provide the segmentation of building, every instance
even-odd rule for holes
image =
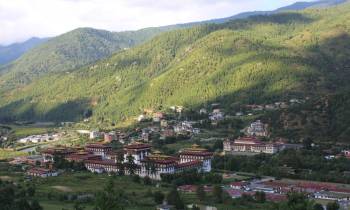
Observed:
[[[268,136],[267,125],[262,123],[259,119],[258,121],[251,123],[251,124],[246,130],[247,135],[251,136],[255,136],[264,137]]]
[[[29,169],[26,173],[28,176],[37,177],[45,178],[48,177],[58,176],[58,173],[55,171],[49,169],[39,168],[31,168],[33,169]]]
[[[116,134],[116,133],[112,131],[113,132],[105,133],[104,134],[104,141],[107,142],[111,142],[117,139]]]
[[[50,148],[46,149],[41,152],[42,156],[43,156],[44,162],[53,162],[55,156],[65,157],[78,151],[75,150],[77,149],[62,147],[59,147],[55,148]]]
[[[107,153],[112,151],[112,147],[110,146],[109,146],[102,144],[89,144],[85,146],[85,151],[86,151],[95,155],[98,155],[102,157],[103,160],[106,157]]]
[[[91,131],[89,135],[89,138],[92,139],[100,138],[101,133],[97,131]]]
[[[180,163],[190,163],[196,161],[200,161],[202,164],[202,171],[205,172],[210,172],[211,170],[211,160],[213,156],[213,154],[212,152],[208,152],[206,149],[202,148],[195,144],[196,145],[192,145],[192,147],[184,150],[179,153],[180,161]]]
[[[157,210],[169,210],[173,208],[174,207],[170,205],[169,206],[165,200],[162,205],[158,205],[157,208]]]
[[[169,156],[163,155],[159,152],[154,152],[156,153],[150,154],[148,156],[141,160],[141,171],[140,176],[148,176],[154,179],[160,180],[161,178],[161,174],[171,174],[175,173],[176,168],[177,164],[177,159],[173,157]]]
[[[224,146],[224,152],[227,154],[238,152],[257,153],[261,153],[274,154],[280,151],[280,145],[272,143],[266,143],[261,141],[255,137],[239,137],[239,138],[233,141],[228,140],[223,142]]]
[[[151,145],[147,144],[140,143],[136,142],[128,145],[124,147],[124,159],[127,160],[128,156],[132,156],[134,160],[135,164],[141,165],[141,160],[142,160],[147,156],[150,154],[151,149]]]
[[[99,159],[101,160],[87,160],[84,162],[85,164],[86,169],[94,173],[103,173],[105,172],[110,173],[112,172],[117,173],[118,171],[118,164],[113,160],[104,159],[106,160]]]
[[[224,113],[219,109],[214,109],[212,113],[210,113],[209,118],[211,121],[219,121],[224,119]]]
[[[99,155],[95,155],[88,152],[79,152],[71,154],[70,154],[65,157],[65,159],[71,162],[85,162],[87,160],[100,160],[103,158]]]

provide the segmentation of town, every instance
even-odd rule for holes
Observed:
[[[179,106],[170,107],[168,112],[154,111],[149,109],[135,119],[139,126],[132,130],[97,130],[75,129],[70,122],[67,130],[45,134],[36,134],[16,140],[14,144],[25,145],[31,149],[30,155],[19,156],[9,159],[8,163],[13,166],[21,166],[24,175],[28,180],[39,179],[56,179],[68,173],[79,174],[82,169],[94,174],[106,174],[110,176],[127,176],[153,180],[155,182],[167,182],[166,180],[177,180],[177,178],[189,173],[200,174],[204,176],[219,176],[219,186],[232,200],[248,196],[254,197],[256,193],[263,193],[268,202],[287,202],[289,193],[304,193],[308,199],[319,201],[336,202],[343,209],[347,209],[350,204],[350,187],[328,182],[319,182],[294,179],[289,179],[296,176],[295,168],[290,165],[279,166],[281,171],[287,179],[282,179],[271,173],[266,173],[262,177],[254,175],[241,175],[240,171],[228,170],[224,165],[236,158],[250,158],[256,156],[267,155],[272,157],[276,155],[282,155],[286,152],[296,152],[306,150],[305,146],[318,149],[317,145],[313,143],[306,145],[302,142],[291,142],[287,139],[274,136],[269,124],[258,118],[248,121],[245,127],[234,128],[240,132],[236,137],[230,137],[230,133],[225,137],[208,140],[202,137],[209,130],[214,131],[222,127],[222,122],[244,118],[242,113],[233,116],[226,115],[218,103],[210,105],[211,109],[205,108],[198,110],[195,117],[190,117],[185,107]],[[187,194],[198,193],[201,185],[182,180],[176,185],[179,192]],[[326,153],[322,158],[329,161],[345,158],[350,158],[350,151],[344,149],[332,155]],[[286,108],[304,102],[301,100],[292,100],[290,104],[283,102],[276,103],[273,109]],[[249,106],[254,111],[254,115],[248,111],[248,119],[265,109],[262,105]],[[64,139],[68,136],[76,136],[84,140],[82,144],[74,144]],[[214,190],[211,181],[204,184],[204,191],[210,194]],[[166,149],[168,144],[179,144],[179,149],[170,151]],[[171,206],[166,203],[158,206],[161,210]],[[3,135],[3,141],[6,142],[7,137]],[[219,147],[214,146],[219,142]]]

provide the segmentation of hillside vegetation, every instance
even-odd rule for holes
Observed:
[[[167,32],[137,47],[117,53],[109,58],[65,74],[53,72],[61,72],[68,68],[58,66],[59,71],[54,71],[34,82],[13,90],[0,92],[0,115],[2,120],[24,119],[33,120],[81,120],[84,112],[89,109],[93,110],[93,121],[107,123],[116,122],[138,114],[145,108],[164,108],[171,105],[181,105],[196,108],[212,102],[221,102],[227,111],[239,104],[271,102],[293,98],[327,98],[329,102],[327,110],[327,119],[333,126],[339,124],[342,130],[350,133],[349,124],[342,124],[350,114],[346,107],[349,103],[350,45],[350,3],[332,8],[308,10],[301,12],[290,12],[267,16],[257,16],[246,19],[233,21],[221,24],[197,26],[193,28]],[[64,52],[68,57],[74,54],[81,55],[80,60],[92,61],[99,58],[100,53],[109,53],[106,49],[99,51],[97,46],[91,46],[90,52],[95,54],[92,59],[84,58],[85,53],[77,50]],[[7,81],[14,81],[4,77],[0,81],[3,90],[8,86]],[[32,69],[24,74],[36,74],[36,70]],[[110,45],[106,42],[103,46]]]
[[[6,46],[0,46],[0,65],[4,65],[11,62],[19,57],[29,50],[43,43],[49,39],[47,38],[33,38],[21,43],[17,43]]]

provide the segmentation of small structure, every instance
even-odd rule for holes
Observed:
[[[251,136],[255,136],[264,137],[268,136],[267,125],[262,123],[259,119],[258,121],[251,123],[251,124],[247,129],[247,135]]]
[[[43,178],[55,176],[58,176],[58,173],[55,171],[49,169],[41,168],[31,168],[33,169],[29,169],[26,173],[27,175],[35,177],[39,177]]]
[[[91,131],[89,135],[90,140],[91,139],[94,139],[99,138],[101,134],[99,133],[101,132],[95,131]]]
[[[158,205],[157,208],[157,210],[169,210],[174,207],[170,205],[169,206],[165,200],[162,205]]]

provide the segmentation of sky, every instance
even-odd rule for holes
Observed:
[[[231,16],[241,12],[261,10],[271,10],[294,3],[296,0],[0,0],[0,45],[5,45],[26,40],[32,37],[50,37],[58,35],[80,27],[90,27],[114,31],[134,30],[148,27],[159,26],[218,18]]]

